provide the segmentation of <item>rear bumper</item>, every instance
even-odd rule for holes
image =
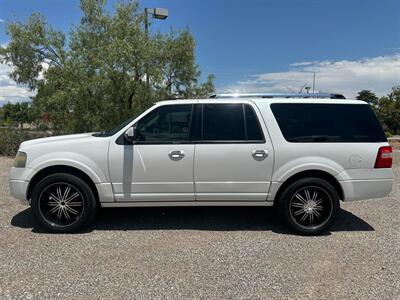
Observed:
[[[339,181],[342,187],[344,195],[344,201],[350,201],[366,199],[377,198],[381,198],[387,196],[391,191],[394,183],[394,179],[378,179],[374,180],[351,180]]]
[[[27,181],[15,179],[10,179],[9,183],[10,189],[10,194],[15,198],[21,201],[22,203],[27,204],[28,204],[28,202],[26,198],[26,193],[29,182]]]

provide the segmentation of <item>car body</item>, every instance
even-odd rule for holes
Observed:
[[[95,207],[186,206],[269,206],[278,205],[286,190],[292,185],[302,179],[316,178],[327,183],[332,194],[324,197],[348,201],[384,197],[392,190],[393,174],[391,167],[391,149],[373,112],[366,102],[355,100],[305,98],[266,98],[249,96],[214,99],[170,100],[159,102],[134,119],[110,132],[77,134],[31,140],[22,143],[16,161],[26,159],[23,167],[17,165],[10,170],[10,189],[13,196],[24,201],[33,200],[36,186],[47,177],[56,174],[68,174],[82,180],[89,188],[95,199]],[[308,191],[304,190],[298,198],[309,196],[311,205],[317,206],[317,199],[311,199],[325,188],[315,187]],[[294,228],[303,233],[319,233],[332,224],[330,220],[326,226],[307,228]],[[42,221],[49,229],[57,228],[61,231],[69,231],[69,225],[58,226],[53,217],[51,222]],[[50,192],[57,199],[55,205],[61,203],[63,190]],[[323,130],[333,131],[332,135],[325,134]],[[302,211],[313,209],[304,205]],[[309,133],[303,137],[301,129]],[[70,188],[76,186],[70,182]]]

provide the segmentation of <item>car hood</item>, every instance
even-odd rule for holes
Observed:
[[[41,138],[25,141],[20,145],[20,149],[46,143],[53,143],[62,142],[64,143],[70,141],[76,141],[80,140],[84,141],[86,138],[86,140],[93,139],[93,133],[81,133],[83,134],[78,134],[64,135],[51,137]]]

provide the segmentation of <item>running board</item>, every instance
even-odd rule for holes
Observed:
[[[182,206],[180,207],[191,206],[273,206],[273,201],[189,201],[170,202],[168,201],[147,201],[145,202],[121,202],[105,203],[101,203],[101,207],[177,207]]]

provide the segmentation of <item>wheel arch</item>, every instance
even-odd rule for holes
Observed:
[[[306,170],[295,174],[290,177],[286,180],[284,182],[278,189],[275,195],[274,200],[274,204],[278,203],[283,192],[289,185],[301,179],[308,178],[319,178],[325,180],[331,184],[335,189],[338,195],[340,200],[344,200],[344,192],[340,184],[334,176],[327,172],[319,170]]]
[[[49,175],[57,173],[64,173],[73,175],[81,179],[86,183],[87,183],[93,192],[95,196],[97,202],[99,205],[99,196],[98,191],[94,182],[86,173],[79,169],[71,166],[65,165],[52,165],[54,166],[49,166],[42,169],[35,174],[31,179],[28,186],[27,192],[26,199],[30,199],[34,188],[37,183],[41,180]]]

